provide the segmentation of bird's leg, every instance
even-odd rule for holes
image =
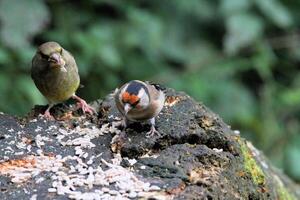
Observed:
[[[53,103],[50,103],[48,107],[42,116],[47,119],[50,120],[54,120],[54,117],[51,115],[50,110],[54,105]]]
[[[156,136],[154,135],[160,136],[160,133],[156,130],[155,125],[155,118],[151,118],[150,120],[151,126],[151,130],[150,131],[146,133],[146,137],[151,137]]]
[[[122,118],[120,121],[116,122],[115,121],[115,126],[123,128],[121,129],[124,130],[127,128],[129,122],[128,122],[127,118],[123,117]]]
[[[81,99],[81,98],[74,94],[72,97],[74,99],[78,101],[79,106],[83,111],[84,113],[88,113],[92,114],[97,112],[93,109],[95,108],[93,108],[87,104],[85,100]]]
[[[124,130],[126,129],[128,125],[128,121],[127,118],[124,117],[121,122],[121,126],[122,126]]]

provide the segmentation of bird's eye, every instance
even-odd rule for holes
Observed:
[[[59,52],[61,55],[63,51],[62,47]]]
[[[44,59],[48,59],[50,57],[42,53],[40,53],[41,57]]]

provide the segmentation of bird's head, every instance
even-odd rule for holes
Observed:
[[[124,108],[125,114],[129,113],[132,110],[142,110],[148,107],[150,102],[149,93],[148,89],[147,88],[143,82],[137,81],[132,81],[128,83],[121,92],[120,94],[120,98],[124,106]]]
[[[44,62],[47,62],[49,67],[53,69],[60,69],[65,70],[65,66],[66,62],[64,59],[63,54],[64,49],[57,43],[55,42],[46,42],[39,46],[37,53]]]

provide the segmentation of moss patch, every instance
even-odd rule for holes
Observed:
[[[296,198],[288,191],[287,190],[284,186],[280,187],[278,189],[279,200],[296,200]]]
[[[240,144],[242,153],[244,158],[244,164],[246,171],[250,173],[253,180],[255,184],[260,185],[264,184],[265,182],[265,176],[262,170],[258,164],[257,165],[255,158],[254,160],[253,155],[251,151],[247,146],[245,142],[241,140],[238,140],[239,144]]]
[[[277,190],[278,194],[278,200],[296,200],[296,197],[289,192],[284,186],[282,182],[278,176],[276,175],[274,175],[275,178],[278,184]]]

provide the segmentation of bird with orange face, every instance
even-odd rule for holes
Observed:
[[[165,95],[161,88],[157,85],[151,84],[137,80],[133,80],[125,84],[119,89],[115,92],[115,102],[118,109],[123,116],[124,123],[125,129],[129,122],[138,122],[149,121],[151,124],[151,130],[147,134],[147,136],[159,135],[159,132],[155,128],[155,117],[159,114],[163,107],[165,99]]]

